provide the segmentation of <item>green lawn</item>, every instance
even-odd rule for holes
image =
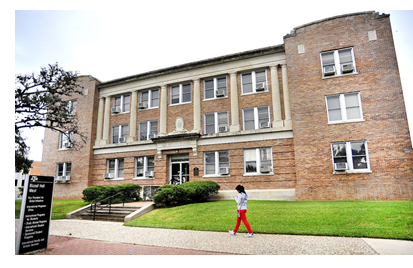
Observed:
[[[252,229],[256,233],[285,234],[316,235],[358,237],[366,237],[396,239],[413,240],[413,201],[259,201],[249,200],[247,217]],[[236,220],[236,202],[228,200],[186,205],[172,208],[157,209],[124,224],[128,226],[214,231],[227,231],[234,228]],[[239,232],[246,232],[246,229],[242,223]]]
[[[53,201],[52,210],[52,214],[51,218],[52,220],[57,219],[64,219],[67,213],[71,212],[80,208],[87,205],[87,203],[82,200],[76,200],[54,199]],[[15,217],[17,220],[20,216],[20,209],[22,201],[16,200],[15,201]]]

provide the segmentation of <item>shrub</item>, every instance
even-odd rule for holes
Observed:
[[[192,181],[194,182],[189,182],[179,185],[165,185],[158,188],[158,192],[154,197],[154,202],[156,206],[161,207],[167,207],[178,206],[191,203],[196,203],[203,202],[207,201],[210,195],[214,193],[217,193],[220,187],[216,182],[210,181]]]
[[[134,184],[131,183],[127,184],[123,184],[115,186],[93,186],[83,189],[83,195],[82,199],[87,202],[92,203],[113,195],[119,192],[124,192],[116,198],[110,202],[115,203],[126,201],[126,202],[139,201],[140,199],[139,193],[141,189],[141,186]]]

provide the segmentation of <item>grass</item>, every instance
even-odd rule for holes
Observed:
[[[52,210],[52,214],[51,218],[52,220],[59,219],[64,219],[67,213],[71,212],[80,208],[87,205],[87,203],[82,200],[56,199],[53,200]],[[15,200],[15,217],[17,220],[20,216],[20,210],[22,201],[18,200]]]
[[[286,201],[261,201],[249,200],[247,217],[252,229],[256,233],[279,234],[313,235],[378,238],[413,240],[413,201]],[[171,208],[157,209],[132,221],[125,223],[127,226],[161,228],[212,231],[221,231],[225,232],[234,228],[236,220],[236,205],[234,201],[227,200],[188,205]],[[242,223],[239,232],[247,232],[245,227]]]

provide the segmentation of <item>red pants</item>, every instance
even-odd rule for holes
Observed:
[[[246,227],[248,231],[248,233],[252,233],[252,232],[251,228],[248,222],[245,213],[246,215],[247,210],[239,210],[240,214],[240,217],[237,217],[237,221],[235,229],[233,231],[235,234],[238,230],[241,222],[242,219],[242,221]]]

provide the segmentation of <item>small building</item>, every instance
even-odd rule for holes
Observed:
[[[73,147],[73,137],[45,130],[42,175],[56,176],[55,196],[59,198],[80,198],[84,188],[94,185],[111,185],[134,183],[143,186],[145,197],[149,198],[157,187],[167,184],[178,184],[196,180],[213,180],[222,186],[218,198],[226,198],[240,182],[246,187],[252,199],[287,200],[411,200],[413,196],[413,153],[391,28],[389,15],[369,11],[332,17],[297,27],[284,37],[283,44],[198,61],[103,82],[91,76],[79,76],[78,81],[84,88],[84,96],[75,96],[70,99],[81,130],[88,138],[81,148]]]
[[[41,162],[33,161],[31,167],[29,174],[24,174],[21,172],[15,172],[15,198],[17,199],[21,198],[20,192],[19,188],[24,186],[27,179],[28,181],[29,175],[38,176],[40,175],[41,167]]]

